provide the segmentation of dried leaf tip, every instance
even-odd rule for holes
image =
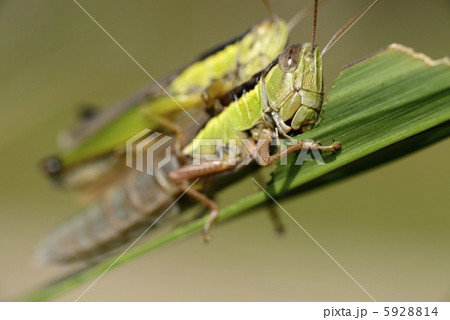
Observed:
[[[449,66],[450,66],[450,61],[449,57],[444,57],[440,59],[435,60],[431,58],[423,53],[421,53],[414,51],[414,49],[405,46],[401,44],[395,43],[391,43],[387,48],[387,49],[391,49],[397,51],[402,52],[410,56],[414,59],[420,60],[422,61],[427,65],[432,67],[438,65],[443,64]]]

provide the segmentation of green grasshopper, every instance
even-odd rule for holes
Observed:
[[[56,157],[49,158],[44,167],[49,174],[61,182],[69,169],[77,165],[109,153],[113,150],[120,150],[128,139],[145,128],[149,128],[161,130],[169,124],[171,119],[180,111],[180,107],[187,110],[206,104],[214,114],[213,105],[216,97],[220,96],[240,84],[246,81],[255,73],[264,67],[284,49],[287,43],[289,30],[293,28],[297,22],[312,10],[312,6],[308,7],[301,11],[288,23],[277,17],[266,0],[263,0],[272,13],[271,17],[255,25],[243,35],[231,40],[204,54],[197,60],[173,76],[168,77],[166,89],[158,90],[153,87],[145,90],[132,97],[125,100],[97,117],[78,126],[66,140],[67,150]],[[85,183],[90,183],[94,178],[91,174],[92,178]],[[105,165],[103,172],[108,170]]]
[[[293,140],[293,144],[274,154],[269,153],[272,140],[278,139],[279,135],[290,138],[289,133],[294,134],[308,131],[318,123],[322,111],[323,95],[323,81],[322,58],[323,54],[315,44],[315,30],[317,15],[317,0],[316,0],[311,43],[297,44],[291,45],[264,69],[249,81],[228,93],[229,103],[222,107],[222,112],[210,120],[183,152],[186,157],[191,159],[190,163],[170,172],[169,177],[188,194],[209,208],[211,212],[203,230],[205,242],[209,241],[209,229],[217,218],[218,212],[217,204],[194,188],[187,188],[187,181],[239,169],[250,157],[264,168],[290,153],[305,148],[324,151],[335,152],[341,148],[341,144],[335,141],[330,145],[325,146],[320,143]],[[361,16],[379,0],[375,0],[365,9],[351,20],[333,36],[325,47],[324,52]],[[215,147],[205,147],[205,141],[218,141]],[[199,163],[191,163],[199,158],[208,159]]]
[[[182,113],[174,101],[153,88],[147,89],[121,102],[106,112],[78,126],[72,136],[69,150],[56,157],[49,158],[45,164],[46,171],[63,186],[76,190],[90,200],[100,199],[86,210],[81,212],[65,224],[54,230],[46,240],[40,252],[41,260],[47,261],[70,262],[94,257],[117,246],[143,227],[161,221],[156,215],[163,207],[168,207],[180,190],[172,185],[166,174],[159,173],[154,177],[124,167],[124,155],[122,146],[128,138],[144,128],[163,131],[168,127],[184,127],[183,136],[186,141],[190,141],[198,130],[187,116]],[[289,30],[313,8],[311,6],[299,12],[288,24],[280,19],[272,12],[272,17],[254,26],[242,36],[226,43],[211,51],[167,81],[167,91],[202,124],[211,116],[203,110],[205,103],[211,111],[215,97],[243,82],[270,62],[286,45]],[[167,170],[175,170],[180,164],[174,160],[163,169]],[[179,210],[177,205],[170,210],[175,212]],[[178,141],[177,145],[182,146],[183,142]]]

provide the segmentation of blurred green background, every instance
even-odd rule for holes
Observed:
[[[37,161],[56,151],[55,138],[58,132],[74,121],[77,106],[87,102],[106,106],[150,82],[147,77],[71,0],[3,0],[0,6],[0,301],[8,299],[65,274],[70,269],[58,267],[35,268],[32,262],[32,254],[48,230],[77,211],[79,207],[72,195],[52,187],[38,170]],[[300,197],[292,197],[280,202],[349,272],[378,300],[446,301],[450,300],[450,223],[448,197],[450,174],[449,164],[450,144],[448,139],[410,156]],[[81,300],[110,301],[122,300],[153,301],[203,300],[248,301],[336,301],[369,300],[363,291],[286,216],[282,216],[287,232],[282,238],[275,235],[265,210],[260,208],[248,215],[216,227],[212,244],[204,246],[200,234],[160,249],[106,274]],[[199,53],[244,31],[252,24],[268,15],[259,0],[196,1],[160,0],[108,1],[79,1],[154,77],[162,77],[195,58]],[[324,56],[327,91],[342,67],[395,41],[437,59],[450,53],[450,2],[446,0],[386,0],[380,2]],[[369,1],[359,0],[331,0],[319,9],[318,43],[323,46],[335,31]],[[223,206],[258,190],[252,182],[244,181],[219,194],[219,204]],[[312,1],[300,0],[272,0],[273,7],[281,17],[288,18]],[[290,42],[310,41],[311,20],[310,16],[296,28]],[[84,291],[87,285],[58,299],[71,302]]]

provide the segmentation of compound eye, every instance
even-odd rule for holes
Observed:
[[[302,44],[295,44],[290,46],[283,51],[279,57],[278,64],[278,65],[282,71],[287,72],[294,72],[298,66],[299,62],[300,53],[302,48]]]

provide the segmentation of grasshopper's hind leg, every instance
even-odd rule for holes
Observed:
[[[228,161],[216,160],[202,162],[200,165],[195,165],[191,164],[183,166],[170,172],[169,175],[170,179],[176,184],[180,186],[187,194],[207,207],[211,210],[203,229],[203,238],[207,244],[210,240],[209,231],[216,220],[218,216],[218,205],[211,199],[202,193],[192,188],[187,188],[186,181],[203,177],[231,170],[236,167],[236,164],[230,164]]]

